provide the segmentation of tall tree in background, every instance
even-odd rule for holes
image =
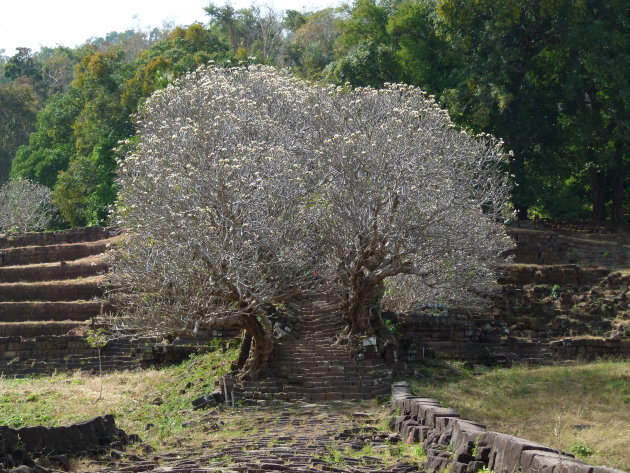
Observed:
[[[16,54],[7,60],[3,66],[3,75],[11,81],[20,77],[29,77],[33,82],[38,83],[42,82],[41,66],[35,59],[31,49],[22,47],[15,49],[17,50]]]
[[[388,19],[392,11],[391,5],[384,3],[380,3],[375,0],[357,0],[354,6],[350,11],[348,18],[340,22],[341,33],[337,41],[339,49],[337,59],[326,66],[324,76],[326,80],[335,83],[342,84],[347,82],[354,86],[369,86],[380,87],[386,82],[397,82],[399,78],[399,70],[395,55],[392,40],[387,30]]]
[[[630,202],[627,191],[630,177],[630,52],[627,47],[630,41],[630,7],[626,2],[593,0],[573,6],[568,32],[567,77],[561,96],[562,123],[567,139],[563,151],[567,153],[572,163],[573,174],[582,178],[590,192],[592,215],[596,220],[602,220],[608,216],[615,222],[623,222]]]
[[[536,203],[536,192],[542,188],[541,181],[553,174],[554,161],[551,154],[557,128],[558,106],[557,96],[561,85],[558,75],[558,55],[554,53],[566,27],[568,10],[557,6],[563,2],[549,2],[548,8],[542,2],[524,2],[520,0],[508,0],[499,3],[488,0],[438,0],[438,13],[449,40],[459,55],[465,58],[464,80],[454,92],[448,106],[458,120],[478,131],[487,131],[505,139],[506,145],[515,154],[510,166],[518,185],[513,194],[513,205],[521,218],[526,218],[529,208]]]
[[[301,76],[312,79],[321,79],[322,72],[325,68],[335,57],[335,44],[340,33],[338,23],[339,11],[330,8],[298,16],[294,13],[288,15],[290,28],[293,28],[287,48],[287,61]]]
[[[83,106],[83,101],[80,92],[74,87],[70,87],[65,94],[53,96],[42,110],[37,114],[36,129],[28,138],[28,144],[19,148],[11,164],[11,176],[15,178],[30,179],[52,188],[55,184],[58,172],[66,169],[75,152],[72,126]]]
[[[488,131],[502,137],[515,154],[511,167],[518,184],[513,196],[514,205],[520,216],[526,216],[530,207],[537,206],[555,216],[583,217],[587,207],[576,191],[590,188],[592,216],[600,220],[606,217],[606,201],[614,199],[612,214],[615,220],[623,220],[622,197],[627,175],[624,164],[627,148],[625,126],[628,109],[628,60],[627,49],[621,45],[630,42],[630,7],[624,2],[593,1],[583,2],[542,0],[534,2],[508,0],[499,3],[488,0],[438,0],[438,13],[448,40],[465,61],[465,80],[450,97],[449,108],[460,121],[477,130]],[[610,185],[616,189],[609,193]]]
[[[463,58],[455,52],[452,46],[440,32],[438,28],[438,19],[436,9],[437,0],[405,0],[400,2],[390,16],[387,25],[387,31],[394,44],[396,60],[398,64],[401,81],[407,83],[418,86],[427,92],[440,97],[440,102],[445,103],[450,91],[461,82],[463,69]]]
[[[35,119],[39,101],[39,97],[32,84],[28,79],[24,79],[6,84],[0,84],[0,185],[8,180],[12,160],[19,146],[27,142],[29,134],[35,129]]]
[[[235,10],[231,5],[217,6],[211,3],[203,9],[210,18],[210,29],[214,28],[223,34],[234,55],[241,48],[246,51],[251,44],[253,37],[255,21],[254,15],[251,9],[241,9]]]

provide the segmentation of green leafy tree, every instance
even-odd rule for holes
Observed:
[[[486,131],[505,138],[506,146],[515,152],[510,167],[518,185],[513,192],[513,203],[518,216],[526,219],[529,208],[536,204],[544,183],[558,178],[558,161],[554,159],[558,140],[558,98],[561,93],[566,35],[571,2],[507,0],[499,3],[488,0],[438,0],[438,12],[441,25],[454,49],[464,60],[463,81],[449,94],[448,105],[456,119],[478,131]]]
[[[399,71],[392,40],[387,30],[391,7],[386,4],[379,3],[375,0],[358,0],[351,10],[348,18],[340,23],[341,34],[337,41],[338,48],[337,59],[326,66],[324,75],[325,79],[331,82],[341,84],[348,82],[354,86],[381,86],[386,82],[397,82],[399,77]]]
[[[216,31],[221,34],[234,55],[241,48],[247,51],[253,41],[255,34],[255,26],[256,20],[252,9],[234,9],[231,5],[217,6],[211,3],[203,9],[210,18],[210,29]]]
[[[599,221],[609,216],[614,222],[623,222],[629,202],[626,190],[628,185],[630,161],[630,55],[627,45],[630,40],[630,9],[624,1],[590,1],[573,6],[567,40],[568,45],[565,87],[561,96],[562,125],[566,138],[566,147],[571,164],[572,175],[582,179],[590,193],[592,216]]]
[[[20,77],[30,77],[35,83],[39,83],[42,81],[41,66],[35,59],[30,48],[18,47],[15,55],[8,59],[3,66],[3,75],[11,81]]]
[[[307,14],[294,22],[296,28],[290,37],[286,52],[287,63],[291,66],[303,77],[315,79],[320,79],[323,70],[335,57],[335,44],[339,35],[339,29],[338,20],[339,14],[338,10],[328,8]]]
[[[52,96],[45,107],[37,114],[36,125],[36,131],[30,135],[28,144],[20,147],[11,165],[11,176],[15,178],[27,178],[50,187],[54,185],[58,172],[67,168],[68,164],[75,153],[73,131],[72,127],[83,106],[83,99],[78,89],[71,87],[65,94]]]
[[[35,128],[35,119],[39,101],[39,96],[29,80],[19,80],[0,86],[0,185],[8,180],[11,163],[19,146],[25,144],[31,131]]]
[[[395,45],[395,56],[400,72],[400,78],[403,82],[418,86],[430,93],[439,96],[458,85],[463,67],[463,61],[462,56],[457,54],[444,36],[440,34],[436,9],[437,0],[407,0],[400,3],[388,19],[387,31]]]

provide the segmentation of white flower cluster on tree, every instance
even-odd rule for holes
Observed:
[[[473,137],[456,129],[431,98],[412,86],[390,85],[381,90],[314,86],[268,67],[222,69],[210,66],[188,75],[150,98],[146,104],[135,147],[120,164],[117,223],[131,232],[112,264],[112,297],[120,312],[114,321],[119,327],[158,335],[211,327],[243,328],[253,339],[251,354],[243,373],[255,372],[273,348],[269,314],[284,303],[313,291],[332,291],[339,296],[349,333],[371,333],[382,325],[378,308],[382,299],[399,306],[425,300],[450,302],[478,300],[494,286],[493,268],[511,244],[496,220],[508,195],[509,181],[501,169],[505,161],[500,142],[489,136]]]
[[[39,231],[48,228],[54,214],[51,200],[51,192],[47,187],[32,181],[24,179],[10,180],[0,187],[0,233],[9,232]]]

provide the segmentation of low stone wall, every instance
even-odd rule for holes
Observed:
[[[626,359],[630,358],[630,341],[618,340],[609,340],[601,338],[564,338],[566,339],[554,341],[550,343],[551,350],[558,359],[581,359],[589,361],[604,358],[621,358]]]
[[[485,467],[497,473],[624,473],[619,470],[606,467],[591,466],[577,459],[572,455],[528,440],[501,433],[486,430],[484,425],[460,418],[456,410],[442,407],[439,402],[433,399],[413,396],[407,383],[403,382],[392,385],[392,406],[399,410],[400,415],[392,420],[391,426],[407,442],[421,442],[428,457],[423,469],[428,473],[435,473],[447,471],[451,473],[475,473]]]

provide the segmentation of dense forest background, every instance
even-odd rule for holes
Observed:
[[[205,9],[209,22],[182,27],[114,32],[103,38],[92,38],[79,48],[45,47],[38,51],[22,48],[12,57],[0,56],[0,185],[11,178],[28,178],[48,186],[66,224],[73,226],[104,224],[116,195],[115,177],[117,164],[126,146],[133,146],[134,118],[146,98],[181,75],[211,61],[217,64],[263,63],[291,69],[296,75],[320,82],[378,87],[387,82],[403,82],[419,86],[435,98],[459,125],[476,133],[491,133],[502,138],[513,153],[509,166],[516,183],[512,200],[517,217],[589,218],[624,223],[630,203],[627,187],[630,174],[630,9],[626,0],[359,0],[345,7],[308,12],[280,11],[252,6],[244,10],[210,4]]]

